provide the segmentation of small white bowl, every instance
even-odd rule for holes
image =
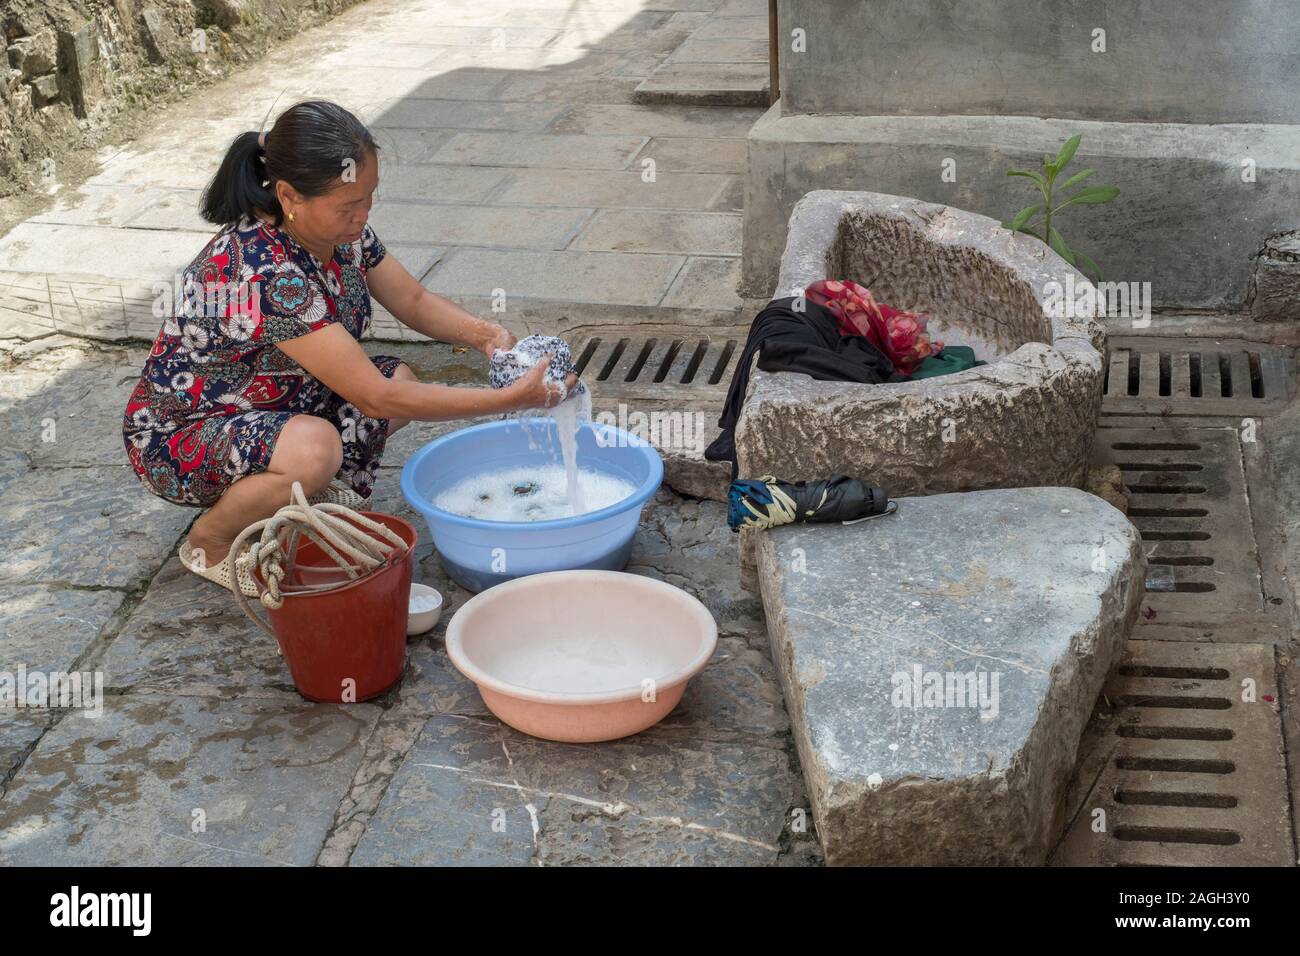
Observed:
[[[432,598],[437,601],[432,610],[417,612],[412,608],[408,616],[407,635],[411,636],[424,633],[432,629],[438,623],[443,603],[443,599],[439,591],[429,586],[412,582],[410,590],[410,598],[412,602],[418,598]]]

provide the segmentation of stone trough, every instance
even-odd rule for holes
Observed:
[[[815,380],[803,375],[754,370],[736,434],[740,475],[772,474],[792,480],[821,478],[837,472],[861,477],[897,496],[1011,487],[1082,484],[1102,396],[1104,332],[1093,307],[1065,308],[1069,293],[1092,288],[1081,274],[1035,239],[1007,231],[991,218],[913,199],[873,193],[822,190],[808,193],[794,208],[776,296],[799,295],[810,282],[825,278],[851,279],[869,288],[880,302],[930,314],[930,333],[950,345],[969,345],[990,364],[951,375],[911,382],[870,385]]]

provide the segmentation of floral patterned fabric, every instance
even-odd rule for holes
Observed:
[[[235,480],[267,469],[280,431],[295,414],[315,415],[330,421],[340,432],[345,457],[338,475],[363,497],[369,495],[387,437],[388,420],[367,418],[275,346],[338,321],[358,340],[371,322],[371,307],[366,275],[387,253],[368,224],[358,242],[336,248],[331,261],[322,264],[286,232],[265,223],[246,220],[221,230],[188,266],[123,416],[124,443],[131,465],[146,488],[168,501],[199,507],[213,504]],[[390,378],[401,359],[378,355],[371,361]]]
[[[875,300],[869,290],[850,280],[819,280],[807,285],[804,294],[807,300],[828,309],[836,318],[841,334],[864,336],[890,359],[897,371],[909,376],[922,361],[943,351],[943,342],[931,340],[926,330],[928,315],[898,310]]]

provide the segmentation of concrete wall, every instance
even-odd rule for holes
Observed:
[[[1287,0],[971,0],[779,0],[780,78],[783,109],[787,113],[1027,115],[1103,120],[1198,123],[1292,123],[1300,121],[1300,4]],[[806,52],[791,50],[793,29],[806,30]],[[1093,52],[1093,29],[1105,29],[1106,52]]]
[[[1072,168],[1097,168],[1093,182],[1120,186],[1121,196],[1108,205],[1071,207],[1057,222],[1069,245],[1095,259],[1109,280],[1149,282],[1156,307],[1235,310],[1245,308],[1256,260],[1267,236],[1294,228],[1300,217],[1300,126],[1143,124],[1006,117],[922,116],[782,116],[784,97],[750,130],[744,214],[742,291],[761,297],[773,292],[792,208],[803,195],[817,189],[867,190],[948,204],[1005,221],[1035,198],[1029,181],[1004,175],[1010,168],[1036,168],[1044,152],[1055,152],[1072,133],[1084,134]],[[944,181],[944,160],[952,160],[955,181]],[[1244,175],[1249,159],[1253,181]]]

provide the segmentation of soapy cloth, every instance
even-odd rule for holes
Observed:
[[[565,378],[575,370],[570,347],[563,339],[554,336],[530,335],[521,340],[510,350],[496,349],[490,361],[489,384],[495,389],[507,387],[522,377],[546,355],[551,354],[551,361],[547,371],[547,379],[563,391]],[[565,400],[584,394],[587,390],[584,382],[579,380]]]

